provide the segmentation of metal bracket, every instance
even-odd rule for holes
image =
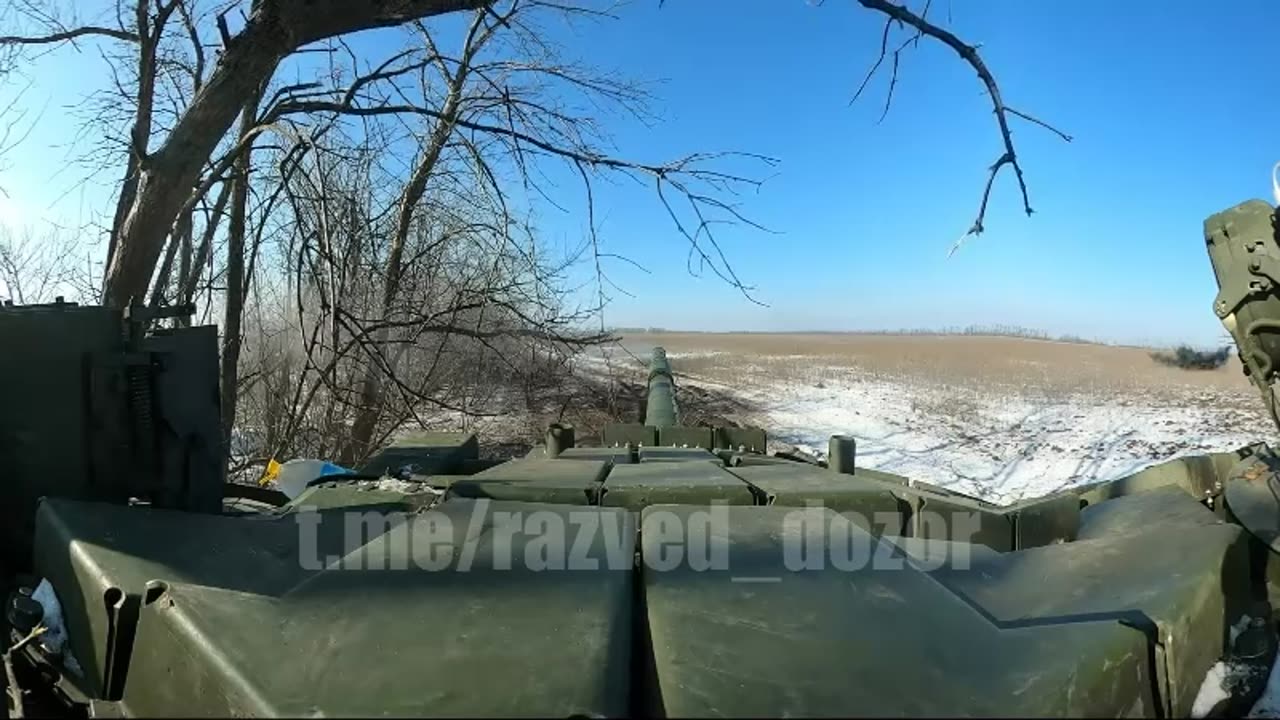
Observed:
[[[1221,319],[1233,313],[1249,297],[1256,294],[1265,294],[1280,286],[1280,260],[1265,252],[1256,252],[1263,246],[1262,242],[1254,240],[1245,247],[1251,253],[1247,275],[1238,271],[1232,274],[1219,290],[1213,306],[1216,315]]]
[[[134,304],[123,309],[123,317],[126,322],[148,323],[154,320],[191,316],[195,314],[196,308],[194,303],[188,303],[180,305],[157,307]]]

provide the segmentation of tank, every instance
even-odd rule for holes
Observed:
[[[682,425],[677,367],[654,348],[642,423],[609,425],[596,446],[580,446],[571,425],[553,425],[525,458],[484,461],[474,434],[410,434],[383,448],[352,474],[318,477],[292,500],[268,488],[231,483],[221,474],[215,328],[146,333],[147,313],[60,305],[0,308],[0,439],[6,464],[0,503],[9,715],[147,716],[860,716],[1181,717],[1245,714],[1263,690],[1276,652],[1275,613],[1280,545],[1279,460],[1265,443],[1165,462],[1135,474],[1005,506],[859,465],[854,437],[834,435],[825,461],[766,453],[767,428]],[[1235,338],[1244,366],[1270,408],[1280,346],[1279,249],[1272,206],[1255,200],[1212,216],[1204,224],[1209,259],[1221,289],[1213,307]]]

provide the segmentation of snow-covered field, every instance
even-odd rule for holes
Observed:
[[[684,381],[727,390],[760,407],[758,419],[774,440],[822,456],[830,436],[841,432],[858,438],[858,464],[946,486],[1002,504],[1055,491],[1069,486],[1124,476],[1158,461],[1189,454],[1230,450],[1273,433],[1260,415],[1243,421],[1238,411],[1215,408],[1222,399],[1209,393],[1190,394],[1176,403],[1078,394],[1050,400],[1032,395],[995,393],[879,379],[849,368],[826,367],[817,381],[774,380],[745,367],[746,376],[730,385],[701,377]]]
[[[788,444],[822,457],[831,434],[852,434],[858,441],[857,464],[949,487],[1003,504],[1080,484],[1121,477],[1161,461],[1187,455],[1230,450],[1258,440],[1273,440],[1276,433],[1255,392],[1235,366],[1213,371],[1187,371],[1159,366],[1136,349],[1067,345],[1015,339],[925,338],[878,345],[852,335],[846,353],[841,345],[807,353],[802,335],[786,345],[755,340],[753,347],[788,350],[786,354],[751,351],[718,341],[730,336],[627,338],[631,351],[643,359],[649,346],[665,343],[681,388],[693,386],[741,400],[747,407],[733,420],[765,427],[775,448]],[[922,361],[902,362],[907,355]]]

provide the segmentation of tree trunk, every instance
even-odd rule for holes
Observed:
[[[228,47],[209,82],[202,88],[165,141],[142,165],[134,204],[126,218],[110,264],[104,289],[104,302],[122,308],[144,292],[177,214],[197,183],[202,168],[225,133],[257,87],[265,82],[288,51],[280,32],[272,32],[256,11],[254,17]]]
[[[164,27],[165,19],[176,5],[172,3],[158,20],[153,33],[149,23],[149,0],[138,0],[136,10],[136,19],[139,42],[138,73],[135,118],[130,134],[130,150],[113,219],[107,255],[108,266],[114,254],[128,209],[132,206],[136,196],[140,159],[147,155],[152,127],[156,73],[156,60],[157,44]]]
[[[354,2],[350,0],[268,0],[254,3],[252,13],[242,31],[227,42],[216,69],[195,96],[162,145],[141,164],[133,205],[124,221],[109,262],[103,294],[104,303],[121,308],[144,295],[175,218],[196,185],[200,172],[248,99],[267,81],[283,58],[305,44],[364,29],[393,26],[424,17],[487,5],[493,0],[382,0],[378,2]]]
[[[399,290],[403,271],[403,257],[415,209],[425,192],[428,181],[452,132],[460,109],[462,93],[469,70],[468,65],[477,47],[469,42],[457,71],[451,80],[448,94],[440,119],[433,130],[421,162],[414,169],[400,200],[395,234],[392,241],[385,270],[385,284],[378,318],[385,323],[390,319]],[[342,463],[350,465],[373,450],[370,446],[383,403],[383,369],[371,360],[367,366],[362,381],[357,413],[352,425],[350,440],[340,457]],[[373,352],[381,353],[389,335],[388,329],[382,326],[373,336]],[[475,37],[473,30],[468,39]]]
[[[169,242],[152,290],[151,301],[151,307],[159,307],[164,304],[173,274],[173,262],[178,253],[179,247],[190,247],[192,231],[193,212],[189,210],[180,215],[175,226],[173,237]]]
[[[246,217],[251,166],[252,143],[250,134],[255,125],[258,110],[266,85],[264,80],[243,107],[240,124],[239,140],[249,142],[233,165],[227,245],[227,261],[221,365],[221,417],[224,446],[230,448],[231,434],[236,418],[238,391],[238,366],[242,342],[241,330],[244,298]]]

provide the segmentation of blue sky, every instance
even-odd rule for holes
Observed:
[[[615,261],[607,271],[634,299],[616,294],[606,313],[610,324],[696,329],[853,329],[1014,324],[1111,340],[1214,343],[1224,334],[1209,308],[1215,289],[1200,233],[1204,216],[1250,197],[1268,197],[1270,166],[1280,160],[1280,102],[1273,29],[1280,26],[1280,2],[1252,0],[1208,4],[1197,0],[1106,2],[1099,0],[934,0],[931,15],[980,48],[1009,105],[1053,123],[1075,138],[1071,144],[1014,118],[1013,127],[1036,215],[1026,219],[1012,174],[1000,175],[982,235],[948,259],[947,250],[973,220],[987,167],[1000,153],[1000,139],[980,82],[950,50],[927,40],[903,55],[893,106],[880,125],[887,72],[851,107],[848,102],[877,51],[883,18],[846,0],[666,0],[636,0],[619,11],[620,20],[555,30],[580,60],[653,81],[663,122],[652,128],[618,117],[609,125],[620,155],[655,162],[700,150],[749,151],[779,159],[760,191],[740,197],[743,211],[776,233],[739,228],[721,235],[736,270],[769,307],[752,305],[714,276],[691,277],[685,269],[685,247],[650,190],[627,184],[599,186],[597,217],[605,248],[641,263],[647,274]],[[42,114],[40,126],[1,168],[0,220],[74,216],[102,195],[96,183],[61,198],[79,174],[60,170],[58,145],[76,123],[62,108],[97,79],[84,69],[97,58],[68,51],[46,58],[25,101]],[[551,239],[580,242],[586,223],[579,213],[546,212],[540,223]],[[564,184],[565,204],[576,212],[578,187]]]

